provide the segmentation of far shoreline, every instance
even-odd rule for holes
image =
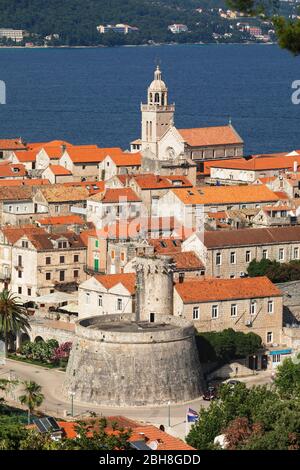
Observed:
[[[262,46],[278,45],[278,42],[229,42],[231,43],[223,42],[212,42],[208,43],[199,42],[195,43],[159,43],[153,44],[123,45],[107,46],[103,45],[85,46],[70,46],[66,45],[56,46],[0,46],[0,50],[3,49],[18,49],[22,50],[24,49],[28,50],[35,49],[41,49],[45,50],[50,49],[112,49],[120,47],[121,48],[149,47],[174,46],[209,46],[213,45],[218,46],[224,46],[239,45],[243,46],[254,45],[264,45]]]

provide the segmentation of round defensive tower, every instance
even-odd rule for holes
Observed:
[[[195,329],[191,323],[181,318],[172,316],[173,284],[172,280],[171,261],[170,257],[154,258],[140,258],[136,260],[137,279],[136,312],[132,314],[95,316],[82,319],[76,323],[76,333],[67,369],[64,393],[74,392],[74,400],[107,406],[135,406],[156,405],[189,401],[201,395],[203,379],[195,339]]]

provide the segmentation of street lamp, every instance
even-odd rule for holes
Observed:
[[[71,397],[71,416],[74,417],[74,401],[75,391],[70,391],[69,394]]]

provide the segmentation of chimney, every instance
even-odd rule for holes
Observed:
[[[66,146],[67,145],[63,144],[61,146],[61,154],[63,155],[66,150]]]

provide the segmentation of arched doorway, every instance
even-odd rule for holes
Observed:
[[[26,333],[22,333],[20,337],[19,347],[20,347],[26,343],[30,342],[30,336]]]

